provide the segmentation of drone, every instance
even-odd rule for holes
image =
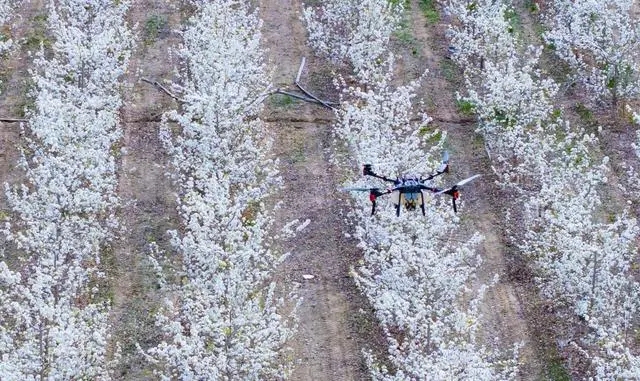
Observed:
[[[373,177],[394,185],[390,188],[370,187],[355,187],[343,188],[344,191],[368,191],[372,207],[371,215],[374,215],[376,210],[376,200],[381,196],[391,194],[393,203],[396,210],[396,216],[400,216],[400,210],[403,205],[407,211],[413,211],[419,206],[424,216],[425,212],[424,191],[430,191],[436,195],[445,194],[451,196],[454,213],[457,213],[456,201],[460,195],[459,188],[482,175],[477,174],[461,181],[448,188],[442,189],[430,185],[430,181],[438,176],[449,172],[449,155],[445,151],[442,162],[436,170],[426,177],[421,176],[409,175],[393,179],[385,176],[376,174],[373,170],[371,164],[364,164],[363,169],[363,175]]]

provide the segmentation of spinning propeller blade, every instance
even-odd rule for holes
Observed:
[[[347,187],[340,190],[345,191],[365,191],[369,192],[369,198],[372,204],[372,211],[371,215],[375,214],[376,206],[376,201],[377,197],[388,194],[393,190],[386,189],[388,190],[382,190],[381,188],[373,187],[366,188],[364,187]]]
[[[460,181],[451,187],[447,189],[441,190],[435,193],[436,195],[444,193],[452,196],[452,204],[454,213],[457,213],[457,208],[456,201],[459,197],[460,194],[457,187],[464,185],[481,176],[479,173],[475,175]]]
[[[448,164],[449,160],[449,155],[447,151],[444,151],[442,158],[442,162],[434,172],[425,178],[423,179],[426,180],[430,180],[437,176],[438,176],[444,173],[448,173],[449,172],[449,168]]]
[[[435,193],[436,195],[439,194],[446,193],[454,191],[457,187],[462,186],[481,176],[480,174],[476,174],[476,175],[470,177],[463,180],[462,180],[451,187],[443,190],[441,190]]]
[[[461,186],[481,176],[480,174],[477,174],[461,181],[454,185],[457,186]]]
[[[360,187],[344,187],[346,188],[341,188],[342,191],[371,191],[379,188],[374,188],[368,187],[370,188]]]

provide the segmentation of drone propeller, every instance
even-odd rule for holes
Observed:
[[[476,174],[476,175],[470,177],[466,179],[462,180],[454,185],[454,187],[462,186],[481,176],[480,174]]]
[[[477,178],[481,176],[480,173],[460,181],[449,188],[442,190],[436,192],[435,194],[447,193],[447,194],[451,191],[456,189],[456,188],[464,185]]]
[[[448,151],[444,151],[442,161],[440,165],[436,171],[438,173],[443,173],[448,172],[448,170],[449,156]]]
[[[438,167],[434,172],[425,178],[421,178],[421,180],[430,180],[444,173],[448,173],[449,171],[449,156],[448,151],[444,151],[443,153],[442,160],[441,164]]]
[[[452,205],[455,214],[457,211],[456,201],[459,197],[458,187],[462,186],[481,176],[479,173],[475,175],[460,181],[449,188],[435,192],[436,195],[444,193],[445,194],[452,196]]]

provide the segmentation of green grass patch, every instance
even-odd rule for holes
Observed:
[[[270,98],[269,103],[274,106],[277,107],[287,107],[292,105],[297,102],[295,98],[285,94],[273,94]]]
[[[434,124],[429,125],[421,126],[418,131],[418,135],[424,139],[430,145],[435,145],[439,143],[442,139],[443,135],[441,130],[439,130],[438,126]]]
[[[23,41],[23,46],[28,50],[32,51],[37,50],[41,47],[48,49],[53,45],[53,39],[47,32],[47,22],[48,18],[47,14],[40,14],[33,17],[31,21],[32,28],[27,33]]]
[[[395,37],[404,45],[410,45],[408,46],[414,45],[416,41],[409,28],[406,20],[404,19],[400,22],[399,26],[394,33]]]
[[[456,100],[456,106],[459,112],[463,115],[468,116],[472,116],[475,112],[475,105],[471,102],[467,100]]]
[[[438,23],[440,20],[440,16],[434,0],[420,0],[419,3],[420,8],[423,14],[427,20],[427,23],[431,25]]]
[[[20,118],[24,118],[28,116],[31,112],[35,110],[35,100],[33,92],[36,86],[35,81],[31,77],[27,77],[23,82],[23,89],[21,92],[23,95],[19,101],[15,106],[14,114]]]
[[[540,23],[535,23],[533,26],[535,33],[535,34],[540,40],[543,44],[545,43],[544,38],[545,33],[546,35],[547,30],[546,26],[544,24]],[[553,48],[555,51],[555,46]]]
[[[537,13],[540,9],[538,3],[533,0],[526,0],[525,2],[525,6],[528,11],[532,13]]]
[[[544,380],[555,381],[570,381],[571,379],[567,371],[562,363],[558,358],[554,358],[547,364],[547,368]]]
[[[441,73],[446,80],[450,83],[454,85],[461,85],[462,72],[458,66],[450,59],[444,59],[440,61],[440,65],[439,63]]]
[[[509,25],[509,33],[516,35],[521,35],[523,28],[521,18],[519,14],[513,9],[506,9],[504,16]]]
[[[595,123],[595,119],[592,111],[586,106],[583,103],[579,102],[573,107],[573,109],[580,118],[580,120],[584,123],[588,125]]]
[[[415,55],[417,54],[417,48],[418,44],[417,41],[411,32],[410,19],[411,15],[409,6],[408,5],[397,27],[393,33],[394,36],[398,41],[401,45],[408,47],[412,50],[412,54]]]
[[[150,15],[145,22],[143,30],[144,32],[144,41],[145,45],[150,45],[157,41],[160,36],[161,32],[167,27],[167,21],[166,17],[158,15]]]

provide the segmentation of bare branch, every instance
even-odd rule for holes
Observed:
[[[313,99],[324,106],[331,109],[335,109],[334,107],[329,104],[329,102],[324,101],[315,96],[306,90],[299,82],[304,66],[306,62],[306,57],[303,57],[294,83],[301,91],[309,97]]]
[[[141,80],[150,84],[161,90],[174,99],[180,102],[184,102],[183,100],[174,94],[169,90],[157,81],[153,81],[146,78],[141,78]]]
[[[27,119],[17,118],[1,118],[0,116],[0,122],[11,123],[15,123],[28,122],[28,120]]]

